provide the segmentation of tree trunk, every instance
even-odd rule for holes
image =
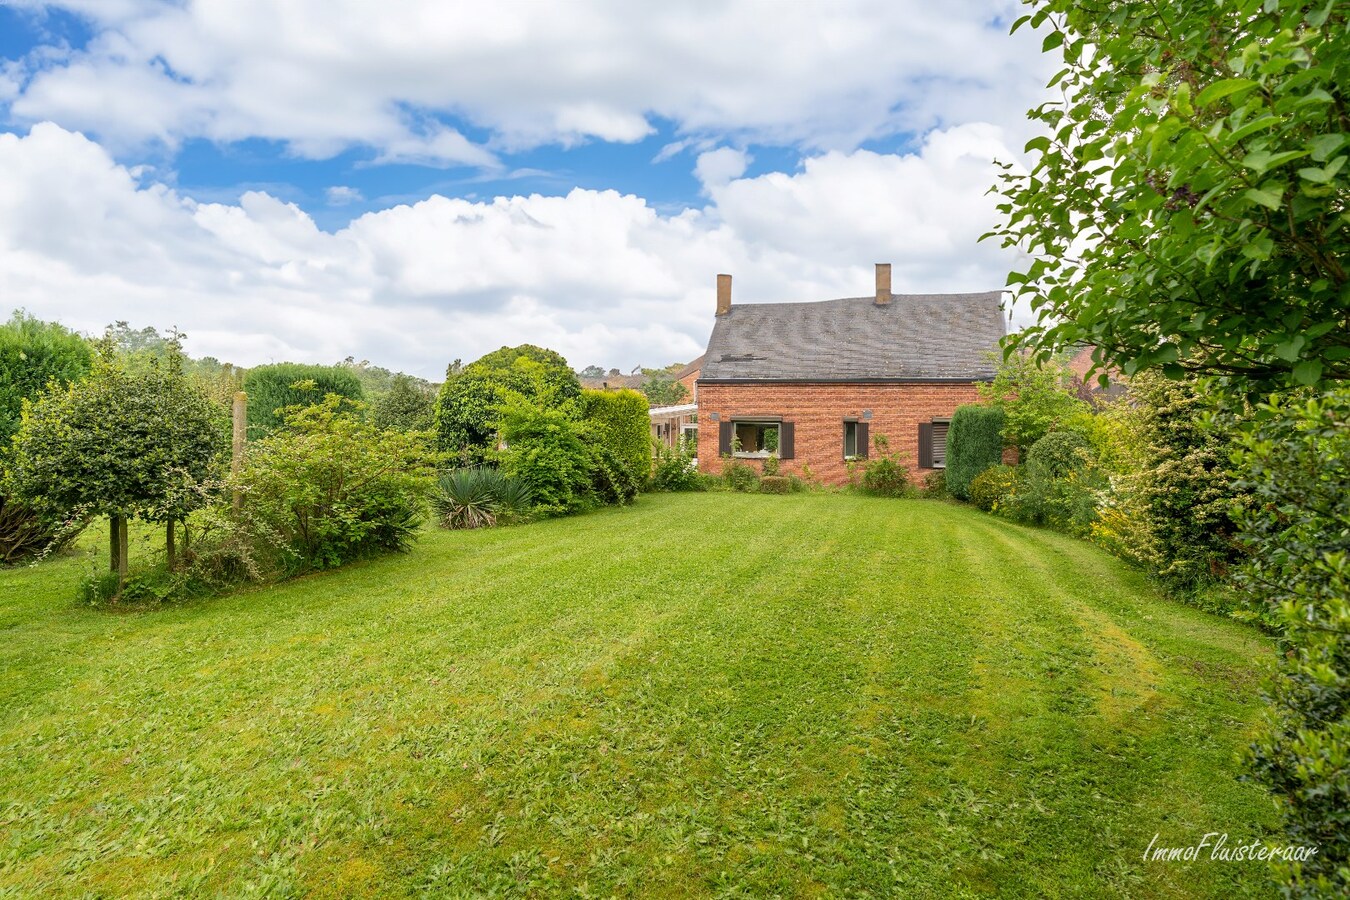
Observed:
[[[121,546],[120,535],[119,516],[114,515],[109,517],[110,535],[110,572],[121,572],[119,557]]]
[[[240,391],[234,395],[232,411],[232,440],[231,479],[234,483],[232,494],[232,509],[237,518],[242,510],[242,494],[238,486],[238,477],[242,469],[247,435],[247,393]]]
[[[119,527],[118,578],[119,587],[126,582],[128,575],[129,554],[128,543],[128,524],[126,516],[118,516]]]
[[[166,553],[168,570],[172,571],[175,567],[176,562],[175,545],[175,522],[171,517],[166,524]]]

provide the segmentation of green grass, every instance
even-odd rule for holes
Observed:
[[[713,494],[645,497],[635,508],[484,532],[428,532],[414,552],[215,601],[128,613],[78,607],[72,600],[88,560],[68,558],[0,574],[0,896],[459,896],[463,895],[1233,897],[1267,893],[1260,864],[1142,862],[1147,843],[1190,845],[1212,830],[1240,839],[1273,834],[1274,809],[1258,788],[1238,782],[1240,752],[1259,712],[1255,682],[1269,646],[1252,630],[1158,598],[1141,577],[1084,543],[944,504],[831,495],[757,496]]]

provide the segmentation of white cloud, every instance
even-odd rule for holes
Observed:
[[[744,173],[750,161],[749,155],[744,151],[728,147],[724,147],[702,153],[696,158],[695,175],[705,190],[724,186],[734,179],[740,178]]]
[[[115,319],[184,329],[192,351],[251,365],[277,359],[332,362],[349,355],[439,378],[447,361],[526,341],[554,347],[575,363],[631,366],[686,360],[701,352],[712,323],[715,273],[735,274],[736,302],[809,300],[870,293],[873,262],[892,261],[897,292],[980,290],[1000,287],[1009,261],[994,245],[974,243],[994,219],[991,158],[1013,156],[993,126],[968,126],[935,132],[915,155],[829,152],[807,160],[801,171],[732,179],[711,187],[708,206],[665,215],[638,196],[576,188],[564,196],[514,196],[479,202],[440,197],[363,214],[335,234],[320,230],[304,211],[265,193],[247,192],[235,203],[199,203],[161,184],[140,182],[95,142],[52,124],[40,124],[24,137],[0,133],[0,296],[8,304],[93,332]]]
[[[342,206],[361,201],[365,198],[360,190],[349,186],[339,185],[327,187],[325,194],[327,202],[330,206]]]
[[[97,135],[112,148],[195,137],[227,141],[258,137],[287,141],[295,154],[323,157],[355,145],[371,146],[382,159],[488,166],[493,152],[436,123],[436,116],[453,115],[488,131],[498,150],[586,140],[637,141],[651,133],[656,116],[671,121],[682,135],[850,151],[868,138],[982,120],[1021,129],[1024,111],[1039,100],[1053,61],[1038,54],[1038,37],[1026,29],[1010,39],[1006,23],[1021,10],[1015,0],[840,0],[786,3],[752,0],[710,4],[640,4],[611,0],[559,4],[341,0],[198,0],[183,3],[143,0],[50,0],[94,19],[99,33],[82,52],[40,50],[10,112],[20,122],[53,121]]]

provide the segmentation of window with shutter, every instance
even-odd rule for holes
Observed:
[[[949,427],[949,420],[934,420],[932,424],[932,464],[934,468],[945,468],[947,439]]]
[[[918,426],[918,463],[920,468],[933,468],[933,424],[929,422],[921,422]]]

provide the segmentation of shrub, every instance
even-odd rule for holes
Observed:
[[[946,462],[946,485],[952,496],[962,500],[970,500],[969,485],[975,476],[991,466],[1000,464],[1002,460],[1004,412],[998,408],[975,405],[963,405],[955,410],[948,430]]]
[[[924,478],[922,490],[924,496],[934,499],[945,499],[949,494],[946,483],[946,476],[945,469],[938,469],[928,473]]]
[[[1002,438],[1007,446],[1014,447],[1023,453],[1047,433],[1057,430],[1070,430],[1073,423],[1087,417],[1090,406],[1078,397],[1072,386],[1072,374],[1064,363],[1053,359],[1041,363],[1029,356],[1014,354],[1001,361],[993,381],[979,386],[980,397],[991,407],[1003,411]]]
[[[528,514],[531,504],[530,490],[522,481],[509,477],[499,470],[483,467],[457,469],[440,477],[430,500],[439,525],[451,529],[468,529],[493,526],[522,518]]]
[[[1045,525],[1077,535],[1088,535],[1096,518],[1100,494],[1105,485],[1096,464],[1095,452],[1086,437],[1074,432],[1050,432],[1035,443],[1028,452],[1024,482],[1017,495],[1017,517],[1035,524]]]
[[[601,444],[594,444],[590,446],[591,458],[591,486],[593,494],[600,502],[613,505],[625,505],[635,499],[639,491],[639,483],[624,461],[608,446]]]
[[[285,427],[250,445],[238,483],[244,494],[246,512],[259,528],[277,536],[282,566],[291,573],[334,567],[369,555],[410,549],[424,516],[424,476],[428,470],[426,449],[413,435],[381,430],[362,418],[360,409],[350,409],[346,398],[330,394],[322,403],[292,411],[284,422]]]
[[[767,476],[774,476],[778,475],[780,466],[780,461],[776,453],[770,453],[764,460],[762,466],[762,475]]]
[[[489,457],[503,423],[503,407],[519,398],[541,406],[570,406],[581,399],[580,382],[563,357],[556,352],[531,345],[503,347],[456,371],[450,372],[436,399],[434,416],[437,445],[442,452],[452,454],[465,464],[481,463]]]
[[[778,494],[788,494],[792,489],[792,485],[789,477],[778,475],[766,475],[760,478],[758,488],[761,493]]]
[[[750,465],[730,457],[724,457],[722,467],[722,479],[726,487],[734,491],[743,492],[753,492],[757,490],[760,477],[757,471]]]
[[[1285,827],[1290,843],[1318,846],[1318,854],[1303,864],[1283,864],[1278,873],[1288,896],[1345,896],[1350,893],[1350,423],[1350,388],[1308,399],[1286,400],[1260,406],[1258,426],[1242,440],[1239,458],[1245,468],[1237,490],[1250,491],[1256,501],[1237,511],[1242,540],[1249,552],[1236,577],[1256,612],[1279,629],[1282,648],[1279,671],[1264,687],[1270,704],[1263,730],[1249,753],[1256,773],[1279,797],[1286,814]]]
[[[698,470],[692,452],[682,441],[681,447],[672,448],[657,444],[655,450],[655,461],[651,484],[651,490],[672,492],[681,491],[700,491],[706,489],[706,485]]]
[[[630,390],[607,391],[597,390],[583,390],[582,395],[583,416],[590,430],[589,441],[607,448],[638,484],[645,484],[652,472],[653,461],[651,427],[647,401],[640,393]]]
[[[373,405],[373,418],[377,427],[386,430],[411,431],[426,431],[432,428],[434,420],[434,390],[429,383],[402,373],[393,376],[388,389],[377,398]]]
[[[987,512],[1007,511],[1015,500],[1021,476],[1015,467],[998,464],[985,469],[971,481],[969,488],[969,499],[972,504]]]
[[[43,322],[21,311],[16,311],[0,329],[0,446],[7,445],[19,427],[24,400],[33,400],[51,383],[61,386],[80,380],[90,373],[92,354],[88,341],[58,324]]]
[[[322,403],[328,395],[334,395],[349,401],[363,401],[363,391],[359,378],[347,367],[284,363],[276,363],[250,369],[244,378],[243,389],[248,395],[248,421],[250,437],[261,437],[282,425],[292,408]],[[341,409],[350,410],[355,406],[343,404]]]
[[[594,456],[583,438],[584,428],[573,416],[570,404],[562,407],[545,407],[518,396],[502,408],[500,433],[507,447],[501,454],[502,469],[507,474],[524,482],[529,488],[533,497],[535,511],[545,516],[562,515],[581,510],[595,504],[592,489]]]
[[[900,497],[906,495],[910,490],[909,472],[906,466],[900,465],[891,455],[872,459],[866,463],[862,478],[862,487],[866,493],[877,496],[892,497]]]

